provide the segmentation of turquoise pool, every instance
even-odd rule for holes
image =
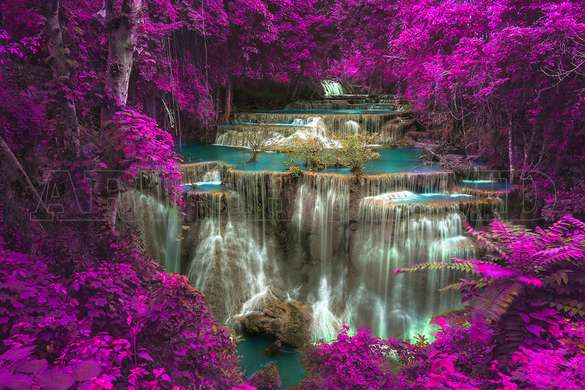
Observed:
[[[267,336],[254,336],[248,337],[238,343],[238,353],[240,357],[240,365],[246,377],[249,377],[270,362],[275,362],[278,366],[283,388],[289,388],[298,384],[306,374],[301,364],[299,352],[291,349],[285,349],[275,356],[267,356],[264,352],[269,345],[275,340]]]
[[[366,115],[370,114],[377,115],[392,114],[397,112],[397,110],[385,108],[363,109],[330,109],[316,108],[314,109],[284,109],[278,110],[256,111],[249,113],[252,114],[296,114],[301,115],[305,114],[344,115]]]
[[[246,149],[215,145],[193,144],[184,144],[178,151],[183,157],[185,163],[216,161],[222,161],[238,170],[251,171],[269,171],[282,172],[287,171],[291,157],[285,153],[276,153],[272,152],[260,153],[257,157],[257,162],[247,163],[251,155],[250,151]],[[374,174],[404,172],[421,172],[436,171],[437,167],[423,165],[420,150],[413,148],[382,148],[377,150],[381,158],[367,163],[364,169],[366,174]],[[323,171],[325,172],[345,174],[351,174],[350,168],[330,168]]]
[[[461,187],[465,187],[473,189],[483,190],[490,191],[508,191],[512,188],[509,182],[502,180],[478,179],[472,180],[461,180],[460,185]]]

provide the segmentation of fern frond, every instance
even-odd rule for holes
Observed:
[[[440,292],[456,291],[460,291],[461,290],[463,286],[467,286],[469,282],[465,281],[459,281],[461,282],[456,282],[443,287],[438,290]]]
[[[541,263],[547,265],[555,264],[561,262],[571,261],[585,258],[585,252],[576,248],[572,246],[563,246],[547,249],[542,250],[536,253],[534,257],[540,260]]]
[[[562,312],[569,314],[576,315],[581,317],[585,317],[585,304],[576,300],[567,300],[569,301],[555,302],[551,302],[550,306]]]
[[[488,323],[493,323],[499,320],[500,317],[506,313],[509,307],[524,289],[524,284],[517,282],[512,283],[506,282],[495,283],[487,287],[478,297],[474,309],[473,315],[475,320],[484,321]]]
[[[468,225],[466,227],[466,232],[474,238],[478,244],[486,248],[487,249],[497,253],[504,258],[506,255],[506,249],[486,236],[483,232],[479,231]]]
[[[415,265],[411,267],[403,268],[399,268],[394,271],[396,274],[403,273],[409,273],[430,270],[450,270],[471,273],[475,274],[476,273],[473,268],[474,264],[462,261],[457,261],[455,262],[430,262],[420,263]]]
[[[576,227],[580,229],[585,229],[585,223],[569,215],[564,215],[560,220],[556,222],[546,229],[549,232],[551,232],[559,236],[562,236]]]

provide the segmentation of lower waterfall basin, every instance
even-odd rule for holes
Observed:
[[[305,375],[305,371],[301,363],[299,351],[291,349],[283,348],[280,353],[274,356],[267,356],[264,351],[275,341],[272,337],[262,335],[256,336],[246,336],[245,339],[238,343],[238,353],[240,357],[240,365],[245,376],[248,378],[267,364],[273,362],[277,364],[282,383],[282,388],[286,389],[294,386],[300,383]]]
[[[262,171],[283,172],[287,171],[292,159],[288,154],[275,152],[262,152],[257,155],[256,161],[248,163],[253,153],[248,149],[205,144],[183,144],[178,152],[183,156],[185,163],[220,161],[232,166],[235,170],[250,171]],[[406,172],[430,172],[439,170],[438,166],[424,165],[421,159],[421,150],[414,148],[379,148],[375,150],[380,154],[380,159],[369,161],[364,168],[365,174],[376,174]],[[341,168],[329,168],[322,172],[345,174],[351,174],[350,168],[343,167]]]

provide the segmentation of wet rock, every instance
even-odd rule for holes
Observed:
[[[253,308],[249,310],[247,314],[241,316],[236,319],[244,332],[251,334],[262,334],[271,335],[281,342],[292,347],[299,348],[306,344],[310,337],[310,329],[312,318],[311,307],[301,302],[279,296],[274,291],[268,291],[265,295],[258,299]]]
[[[268,346],[265,351],[265,355],[270,356],[275,356],[279,354],[280,353],[283,346],[281,341],[280,340],[276,340],[276,341]]]
[[[281,388],[282,384],[278,369],[276,363],[269,363],[250,377],[249,381],[251,385],[256,387],[259,390],[275,390]]]

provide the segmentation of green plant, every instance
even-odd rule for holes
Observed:
[[[293,178],[300,178],[302,175],[302,168],[293,162],[289,162],[289,166],[288,168],[289,172]]]
[[[337,150],[336,157],[337,155],[337,162],[344,166],[350,167],[354,174],[361,174],[365,165],[368,161],[380,158],[380,154],[368,147],[369,141],[369,137],[361,134],[353,134],[342,140],[341,141],[341,148]]]
[[[296,138],[290,147],[289,152],[293,158],[293,159],[303,161],[305,167],[311,170],[320,170],[331,164],[331,155],[325,148],[322,142],[314,138],[304,139]]]

